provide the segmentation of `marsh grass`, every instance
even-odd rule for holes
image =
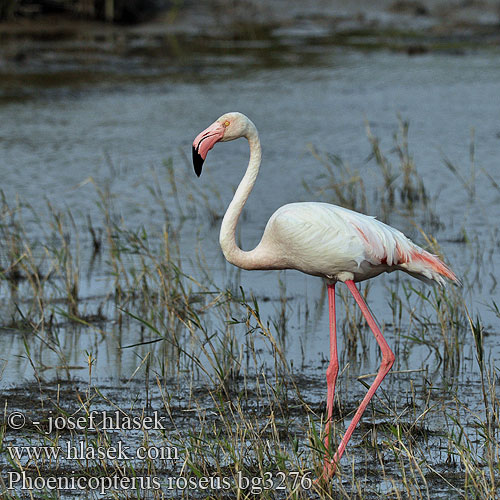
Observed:
[[[435,222],[438,218],[429,204],[430,200],[424,182],[417,169],[409,147],[409,122],[398,117],[398,127],[392,138],[392,148],[387,152],[383,151],[380,138],[374,134],[368,122],[366,124],[366,133],[370,148],[370,152],[362,168],[352,167],[339,156],[334,154],[321,152],[313,145],[308,145],[309,150],[314,158],[320,162],[325,170],[314,183],[305,186],[308,191],[316,196],[325,197],[333,203],[365,213],[374,212],[383,214],[383,220],[389,220],[392,213],[397,212],[412,216],[418,209],[428,220]],[[368,167],[372,166],[376,167],[376,172]]]
[[[466,174],[463,173],[463,169],[459,167],[445,155],[443,159],[445,165],[454,175],[459,181],[467,193],[470,201],[473,202],[476,195],[476,186],[477,172],[475,156],[476,149],[475,140],[475,133],[474,129],[471,129],[471,134],[469,145],[469,172]],[[495,185],[495,181],[489,176],[492,181],[492,185]]]
[[[57,210],[49,203],[43,215],[17,200],[12,204],[3,197],[1,210],[2,306],[10,312],[4,325],[25,331],[25,356],[30,362],[37,384],[4,390],[4,416],[0,431],[2,498],[29,498],[29,491],[6,490],[5,471],[23,471],[32,477],[60,476],[89,477],[158,477],[163,488],[132,491],[108,490],[109,498],[361,499],[423,499],[452,498],[492,500],[498,496],[499,466],[498,426],[499,422],[498,370],[485,349],[485,329],[479,317],[471,319],[460,288],[422,288],[416,281],[386,279],[389,319],[380,326],[397,354],[397,362],[370,405],[349,446],[330,487],[324,489],[309,482],[320,474],[325,453],[333,452],[375,374],[360,374],[360,367],[378,368],[379,353],[369,356],[374,341],[351,297],[339,286],[338,302],[342,320],[338,325],[343,344],[340,375],[335,399],[332,450],[324,450],[323,438],[326,386],[323,364],[309,369],[292,365],[286,354],[292,320],[305,328],[323,309],[307,300],[297,315],[285,280],[278,273],[275,299],[255,295],[239,283],[238,274],[229,274],[228,284],[220,285],[201,251],[189,261],[196,271],[187,274],[180,243],[182,224],[215,198],[211,211],[214,222],[221,212],[217,198],[189,188],[191,198],[180,195],[182,184],[171,162],[166,162],[163,173],[154,172],[150,193],[166,224],[159,230],[127,226],[118,214],[110,184],[91,179],[101,216],[77,221],[70,212]],[[371,203],[404,209],[411,216],[428,211],[428,190],[422,185],[408,147],[408,124],[402,123],[393,138],[397,165],[381,151],[379,140],[367,131],[380,182],[370,194],[357,172],[337,157],[325,157],[313,149],[313,155],[324,163],[329,184],[321,194],[358,210]],[[93,331],[116,340],[119,350],[137,353],[136,368],[123,380],[104,385],[94,377],[95,363],[102,352],[88,350],[77,379],[61,339],[69,325],[83,336]],[[177,458],[54,460],[46,457],[13,459],[7,448],[17,443],[54,447],[83,442],[86,447],[109,449],[121,441],[133,447],[177,449]],[[99,428],[76,431],[67,428],[46,435],[49,416],[89,416],[91,411],[104,409],[130,416],[158,411],[167,418],[165,430],[108,431]],[[89,302],[82,286],[83,263],[97,254],[104,264],[106,292]],[[30,335],[41,339],[59,357],[62,368],[58,380],[45,380],[46,367],[31,347]],[[206,478],[228,478],[229,488],[190,489],[175,481],[170,489],[169,478],[199,481]],[[15,410],[26,412],[28,422],[38,419],[42,423],[15,431],[6,425],[7,414]],[[468,373],[469,383],[462,383],[472,336],[478,373]],[[137,340],[126,345],[120,341],[123,329],[134,330]],[[440,253],[432,236],[425,237],[429,250]],[[70,498],[46,489],[42,498]],[[368,283],[361,290],[369,302],[374,290]],[[416,350],[428,352],[415,363]],[[41,229],[35,238],[30,228],[34,225]],[[495,300],[490,307],[500,317]],[[161,189],[160,176],[168,179]]]
[[[367,207],[367,201],[365,185],[362,177],[357,169],[353,168],[339,156],[334,154],[321,152],[313,145],[309,143],[308,148],[313,157],[321,163],[325,169],[325,173],[320,175],[318,179],[322,186],[315,189],[304,183],[304,187],[313,194],[319,197],[325,196],[334,199],[336,203],[354,210],[366,211]]]

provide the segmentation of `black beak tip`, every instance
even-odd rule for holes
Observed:
[[[193,145],[192,152],[194,171],[199,178],[202,172],[202,168],[204,161],[204,160],[198,152],[194,146]]]

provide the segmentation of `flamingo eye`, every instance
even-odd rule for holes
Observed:
[[[228,127],[230,124],[231,123],[227,120],[226,120],[223,125],[224,127]]]

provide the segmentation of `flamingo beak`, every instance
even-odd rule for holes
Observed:
[[[215,122],[197,136],[194,141],[192,151],[194,171],[198,177],[201,175],[203,163],[209,150],[212,149],[216,142],[220,141],[224,137],[225,127],[218,122]]]

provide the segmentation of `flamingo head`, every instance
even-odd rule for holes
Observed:
[[[193,154],[193,164],[196,175],[199,177],[202,171],[202,167],[208,152],[219,141],[224,142],[236,139],[247,135],[251,122],[246,116],[238,112],[231,112],[223,115],[196,137],[193,143],[192,156]]]

